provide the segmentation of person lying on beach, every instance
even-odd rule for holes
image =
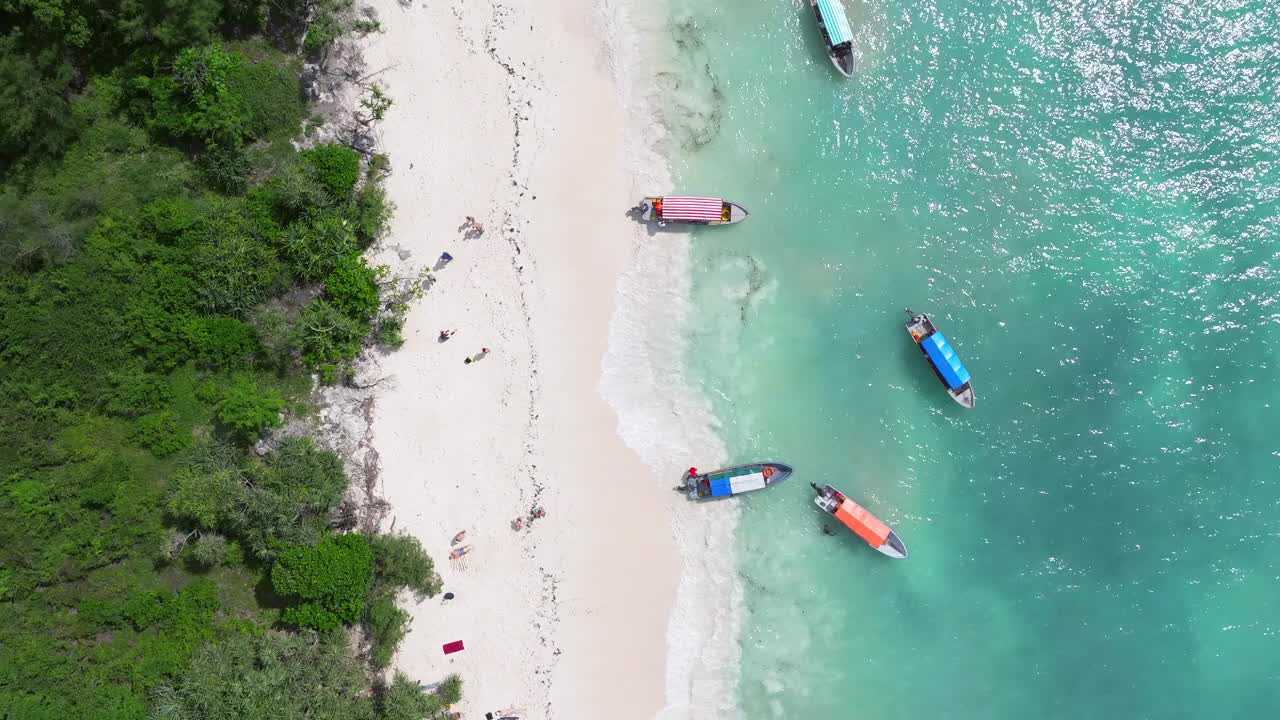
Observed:
[[[458,229],[464,233],[464,239],[474,239],[482,236],[484,232],[484,226],[472,216],[466,216],[465,221]]]
[[[464,530],[459,532],[453,537],[451,542],[451,546],[455,546],[465,539],[466,535],[466,531]]]
[[[449,556],[451,560],[460,558],[471,550],[470,544],[465,546],[459,547],[452,551]]]

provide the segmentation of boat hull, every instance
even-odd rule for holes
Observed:
[[[731,201],[721,200],[730,212],[727,220],[690,220],[663,218],[655,210],[655,202],[663,199],[658,196],[649,196],[642,199],[638,207],[640,220],[661,225],[676,224],[715,226],[735,224],[744,220],[750,216],[748,209],[741,205]]]
[[[830,60],[840,74],[847,78],[852,78],[854,69],[854,60],[852,50],[848,43],[842,43],[836,47],[832,45],[830,36],[820,10],[817,0],[810,0],[811,8],[819,31],[820,37]]]
[[[976,405],[976,394],[970,382],[966,382],[958,387],[952,388],[932,359],[924,346],[924,341],[938,332],[926,313],[914,314],[909,310],[913,317],[906,324],[907,331],[950,397],[958,404],[967,409],[973,409]]]
[[[852,500],[831,485],[825,485],[821,488],[813,485],[818,494],[814,499],[815,504],[820,509],[835,518],[881,554],[894,559],[906,559],[909,553],[905,545],[896,533],[862,506]]]
[[[845,78],[853,78],[853,66],[851,60],[851,56],[842,56],[831,50],[829,57],[833,65]]]
[[[790,478],[794,472],[792,466],[775,462],[762,462],[729,467],[691,477],[687,472],[682,479],[682,485],[678,487],[691,500],[701,502],[734,497],[771,488]]]

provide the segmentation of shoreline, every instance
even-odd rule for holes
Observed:
[[[651,718],[667,707],[669,625],[680,568],[671,523],[678,499],[616,432],[620,420],[599,392],[611,341],[618,280],[645,248],[645,232],[623,214],[663,171],[656,153],[640,150],[627,116],[633,100],[619,87],[626,61],[616,57],[619,6],[576,0],[549,8],[492,4],[404,7],[396,0],[374,2],[386,31],[366,41],[365,58],[395,103],[379,129],[380,145],[393,161],[387,192],[398,207],[381,257],[429,266],[445,250],[455,257],[407,317],[404,348],[380,360],[386,382],[379,393],[371,435],[381,463],[381,493],[390,505],[385,526],[420,537],[455,601],[402,599],[414,619],[394,665],[426,685],[457,671],[464,679],[464,700],[457,708],[466,718],[501,708],[520,708],[526,717],[588,718],[608,709],[616,717]],[[464,529],[472,551],[458,561],[448,561],[450,537]],[[483,236],[464,241],[459,227],[470,214],[486,227]],[[538,505],[548,514],[514,532],[509,522]],[[462,638],[467,650],[444,657],[440,645]],[[482,346],[494,351],[476,364],[461,361]],[[443,328],[459,330],[447,343],[436,342]]]

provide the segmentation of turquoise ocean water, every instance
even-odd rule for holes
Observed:
[[[1280,234],[1280,10],[1274,2],[846,0],[863,59],[860,75],[846,82],[820,50],[807,4],[797,0],[692,1],[672,11],[677,68],[667,112],[679,189],[738,199],[755,213],[745,225],[695,232],[690,369],[712,401],[733,460],[778,459],[799,470],[790,485],[744,501],[736,560],[747,597],[737,702],[746,718],[1256,718],[1280,716],[1280,375],[1277,371]],[[913,553],[906,562],[887,561],[849,534],[825,537],[806,482],[835,483],[893,525]],[[931,313],[973,373],[979,407],[967,412],[948,399],[903,330],[904,306]]]

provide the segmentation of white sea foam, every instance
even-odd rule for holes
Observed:
[[[691,464],[714,466],[727,457],[709,401],[689,378],[685,366],[692,304],[690,298],[691,268],[689,235],[681,232],[649,233],[637,227],[632,258],[619,283],[599,391],[618,415],[620,437],[661,477],[677,478]],[[732,504],[698,505],[679,502],[673,514],[673,531],[684,563],[667,632],[666,706],[659,716],[663,720],[734,717],[740,651],[738,641],[743,595],[736,569],[733,539],[738,516]],[[670,170],[657,149],[665,145],[666,129],[658,120],[653,84],[655,58],[669,46],[666,9],[647,2],[642,13],[617,0],[606,0],[602,5],[613,73],[626,98],[632,123],[628,130],[629,157],[634,158],[638,193],[667,191],[671,186]]]

